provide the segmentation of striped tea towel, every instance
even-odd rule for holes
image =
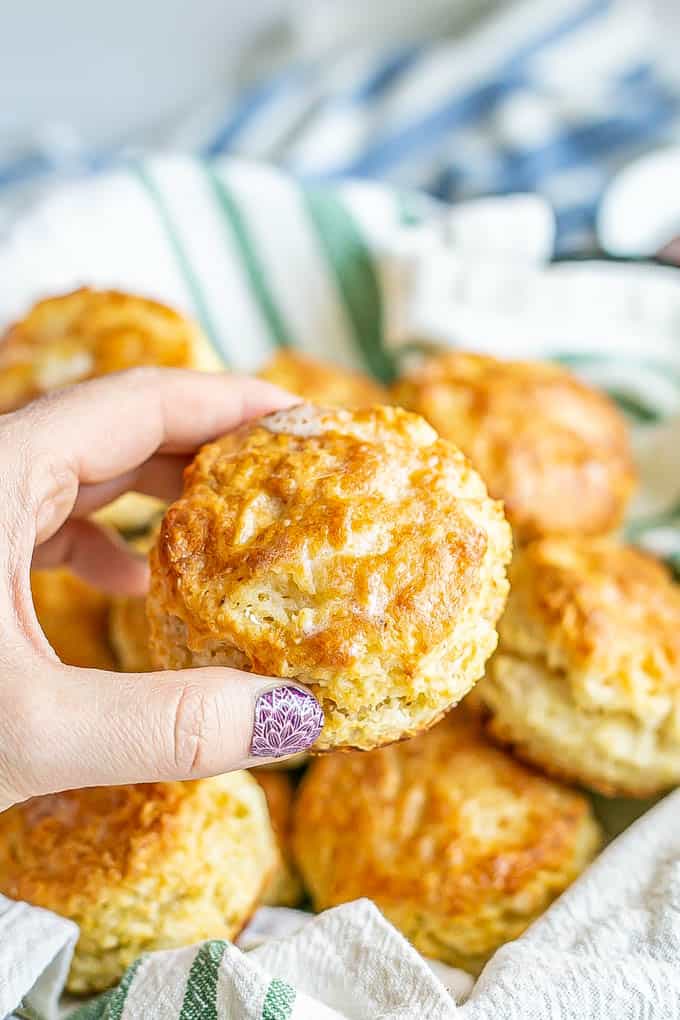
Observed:
[[[613,173],[641,153],[680,138],[680,81],[670,0],[516,0],[511,4],[422,0],[417,6],[377,0],[367,4],[311,1],[288,6],[283,34],[290,42],[277,54],[281,71],[267,73],[244,91],[235,80],[225,94],[211,96],[203,107],[150,140],[155,147],[162,145],[211,158],[226,155],[273,162],[308,182],[327,183],[353,177],[387,181],[401,188],[418,188],[440,199],[458,202],[482,195],[529,191],[541,194],[555,208],[558,252],[577,253],[594,248],[598,204]],[[39,139],[27,139],[13,151],[0,145],[0,222],[4,197],[26,195],[60,176],[97,173],[121,160],[121,147],[94,150],[78,143],[72,125],[50,125]],[[477,22],[462,35],[457,30],[461,8],[477,9]],[[242,66],[271,66],[270,52],[244,54]],[[339,46],[353,18],[355,22],[354,40]],[[149,146],[148,136],[132,138],[127,148]],[[436,39],[426,38],[436,25]]]
[[[365,1020],[379,1017],[383,1020],[403,1020],[416,1016],[421,1020],[448,1020],[455,1006],[451,997],[426,964],[368,900],[360,900],[309,920],[300,932],[245,953],[225,942],[215,941],[183,950],[152,954],[143,958],[131,969],[116,990],[72,1015],[72,1020],[176,1020],[333,1020]]]

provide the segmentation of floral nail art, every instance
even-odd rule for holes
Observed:
[[[251,745],[251,755],[259,757],[282,757],[298,753],[310,747],[316,740],[322,728],[324,720],[322,709],[312,694],[291,686],[281,686],[266,691],[260,695],[256,703],[254,727]]]

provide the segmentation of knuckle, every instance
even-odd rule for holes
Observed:
[[[77,477],[71,466],[47,451],[36,450],[30,458],[29,471],[33,489],[39,493],[44,500],[53,499],[60,496],[64,489],[71,490],[77,487]]]
[[[173,766],[179,776],[189,778],[199,774],[205,757],[208,740],[208,697],[205,691],[197,684],[189,682],[182,687],[175,704],[173,722]]]
[[[75,503],[78,492],[78,477],[72,467],[62,461],[57,461],[49,453],[37,452],[31,461],[28,480],[29,502],[33,505],[36,516],[36,530],[38,541],[42,540],[55,532],[67,518]]]

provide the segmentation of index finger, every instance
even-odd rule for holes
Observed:
[[[275,386],[253,378],[223,373],[214,374],[167,368],[143,368],[110,375],[50,394],[13,416],[24,435],[22,444],[33,461],[46,454],[56,473],[60,468],[73,471],[79,482],[89,484],[107,481],[135,468],[156,453],[188,453],[203,443],[233,429],[243,422],[292,404],[296,398]]]
[[[19,502],[15,510],[35,519],[34,536],[24,533],[27,542],[44,541],[57,531],[73,510],[81,484],[90,485],[106,482],[136,468],[156,453],[186,453],[247,421],[295,403],[297,399],[277,387],[254,378],[165,368],[145,368],[114,374],[57,391],[4,418],[0,440],[5,464]]]

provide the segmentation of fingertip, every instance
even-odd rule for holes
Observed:
[[[253,758],[279,759],[294,756],[310,749],[319,737],[324,723],[323,711],[318,701],[310,691],[303,687],[278,681],[275,685],[261,692],[257,698],[255,706],[250,752]]]

